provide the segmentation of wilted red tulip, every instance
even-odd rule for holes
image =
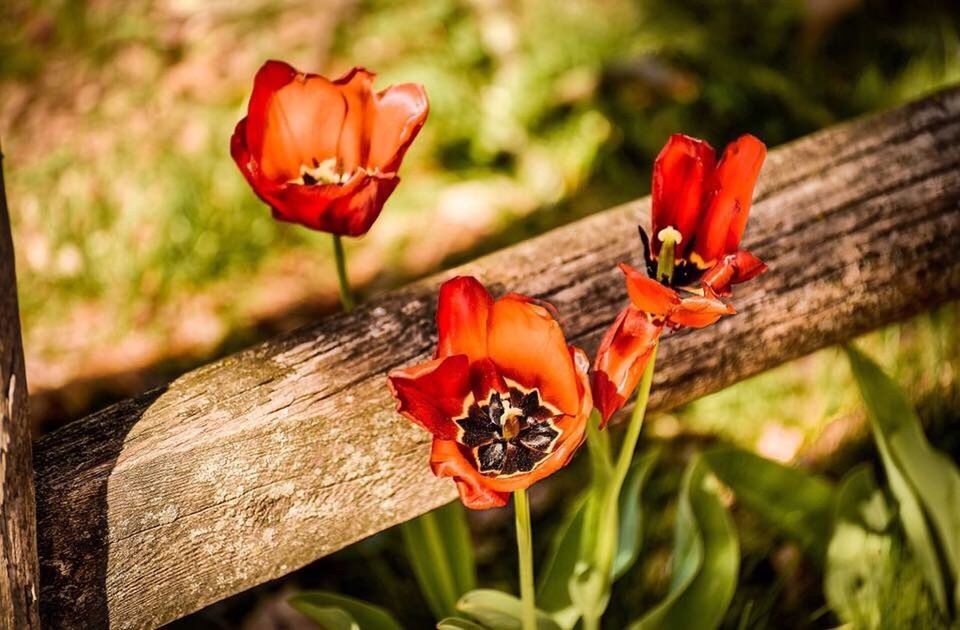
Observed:
[[[663,324],[655,324],[647,314],[629,305],[622,310],[601,341],[591,373],[591,382],[594,404],[601,415],[601,429],[605,426],[611,416],[625,405],[627,399],[640,381],[663,329]]]
[[[585,423],[593,406],[588,375],[588,361],[582,350],[567,345],[562,330],[547,308],[529,298],[512,293],[494,301],[482,285],[473,277],[456,277],[441,286],[437,316],[439,339],[434,360],[388,374],[389,386],[398,403],[398,411],[433,434],[431,466],[435,475],[453,477],[464,505],[478,510],[505,505],[510,492],[526,488],[566,465],[585,437]]]
[[[738,248],[747,220],[755,183],[766,153],[765,146],[753,136],[746,134],[728,146],[720,163],[716,164],[714,150],[704,141],[678,134],[671,137],[655,161],[652,194],[652,240],[640,229],[647,270],[645,274],[624,263],[618,265],[625,274],[631,305],[622,311],[603,339],[593,367],[592,381],[594,397],[604,423],[622,407],[639,382],[663,328],[705,327],[736,310],[718,298],[730,294],[731,285],[749,280],[766,270],[766,265],[752,254]]]
[[[375,74],[357,67],[334,82],[315,74],[301,73],[282,61],[267,61],[256,74],[247,116],[238,123],[231,140],[231,155],[257,195],[272,208],[275,218],[346,237],[366,234],[399,181],[397,173],[404,154],[426,120],[429,105],[422,85],[399,84],[376,93],[371,90]]]

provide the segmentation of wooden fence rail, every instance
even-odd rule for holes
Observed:
[[[35,451],[41,579],[41,618],[50,627],[139,627],[160,625],[247,588],[279,576],[360,539],[441,505],[455,496],[451,482],[434,480],[427,467],[427,434],[395,414],[383,378],[389,369],[424,359],[434,349],[435,290],[451,273],[475,273],[496,293],[515,290],[547,299],[559,308],[569,338],[590,351],[627,298],[616,261],[640,262],[636,225],[648,223],[647,198],[590,217],[401,290],[381,296],[352,314],[335,316],[194,371],[163,387],[80,420],[38,441]],[[781,363],[960,296],[960,88],[906,107],[826,130],[771,152],[763,174],[745,245],[770,264],[771,271],[736,293],[737,314],[707,329],[668,336],[663,343],[651,405],[657,410],[687,402]]]

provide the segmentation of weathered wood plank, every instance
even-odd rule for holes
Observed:
[[[31,433],[27,413],[27,394],[17,295],[13,245],[2,168],[3,155],[0,149],[0,568],[0,629],[39,628],[39,618],[37,601],[39,572],[37,558],[36,517],[34,496]]]
[[[51,625],[134,627],[158,625],[294,569],[357,540],[440,505],[454,496],[452,484],[433,479],[427,467],[427,435],[395,414],[383,378],[388,369],[426,358],[435,343],[433,316],[437,283],[454,273],[475,273],[495,292],[516,290],[550,300],[560,309],[569,338],[591,351],[626,298],[617,260],[640,261],[636,224],[648,222],[647,198],[590,217],[407,288],[381,296],[352,314],[337,316],[187,374],[166,387],[102,411],[43,438],[36,446],[43,620]],[[658,410],[680,404],[794,358],[960,296],[960,88],[910,106],[827,130],[771,152],[761,182],[746,245],[771,265],[771,271],[737,292],[739,314],[705,330],[683,332],[664,339],[651,405]]]

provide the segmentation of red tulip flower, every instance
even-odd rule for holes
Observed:
[[[626,404],[627,399],[638,385],[656,346],[664,325],[655,323],[649,315],[631,306],[622,310],[601,341],[591,373],[591,382],[594,404],[601,416],[600,428],[604,428],[612,415]]]
[[[357,67],[333,82],[319,75],[300,72],[282,61],[267,61],[257,73],[246,116],[237,125],[231,140],[231,155],[256,194],[271,207],[275,218],[343,236],[360,236],[368,231],[399,182],[397,173],[404,155],[423,125],[428,113],[428,102],[423,86],[412,84],[397,85],[375,93],[372,89],[375,74]]]
[[[594,365],[592,377],[594,398],[605,423],[613,413],[622,407],[639,382],[663,328],[705,327],[736,310],[718,298],[731,294],[731,285],[749,280],[766,270],[766,265],[756,257],[739,247],[748,216],[755,184],[767,150],[757,138],[746,134],[728,146],[720,162],[716,162],[714,150],[704,141],[677,134],[672,136],[657,158],[654,167],[652,195],[652,240],[640,229],[647,274],[622,262],[619,267],[625,274],[631,305],[622,311],[602,341]],[[664,249],[664,241],[669,241],[669,250]]]
[[[437,316],[439,339],[434,360],[389,373],[388,382],[399,412],[433,434],[431,465],[434,475],[453,478],[465,506],[476,509],[504,506],[511,491],[524,489],[567,464],[585,437],[585,424],[593,406],[588,375],[588,361],[583,351],[567,345],[560,326],[545,306],[518,294],[509,294],[495,301],[475,278],[458,276],[441,286]]]
[[[650,239],[641,231],[648,274],[650,306],[664,306],[664,301],[673,302],[661,288],[684,288],[707,289],[705,298],[730,295],[730,286],[750,279],[766,270],[766,265],[750,253],[739,248],[748,217],[755,184],[766,154],[765,145],[752,135],[745,135],[728,145],[720,162],[716,164],[714,149],[704,141],[676,133],[669,140],[654,162],[651,217],[652,227],[652,252]],[[661,234],[665,229],[674,239],[675,270],[668,282],[654,281],[662,242]],[[631,297],[637,302],[636,296],[644,289],[636,282]]]

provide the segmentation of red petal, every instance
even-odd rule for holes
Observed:
[[[379,168],[381,172],[393,173],[398,170],[404,154],[419,132],[427,118],[429,107],[426,93],[422,85],[414,84],[403,84],[388,88],[378,93],[375,99],[375,114],[370,117],[368,130],[369,142],[369,155],[367,159],[367,168]]]
[[[640,381],[663,329],[662,325],[654,325],[645,313],[629,305],[618,316],[614,323],[607,331],[598,349],[593,369],[592,380],[594,404],[602,416],[601,429],[613,414],[621,408],[630,397]]]
[[[474,485],[467,482],[462,479],[455,479],[455,483],[461,498],[462,503],[470,509],[479,510],[503,507],[509,502],[510,493],[493,491],[480,485]]]
[[[715,167],[715,153],[712,147],[704,141],[680,134],[673,134],[659,154],[654,165],[652,189],[652,238],[654,242],[653,250],[658,253],[661,244],[657,236],[660,230],[669,226],[676,228],[683,237],[677,249],[677,258],[682,257],[693,238],[701,217],[703,207],[702,203],[705,179]]]
[[[362,68],[354,68],[334,82],[338,86],[347,108],[337,153],[342,161],[342,167],[345,172],[353,172],[357,167],[367,167],[370,150],[370,139],[367,131],[375,114],[375,107],[372,86],[376,75]]]
[[[260,68],[255,76],[253,89],[248,107],[248,120],[246,144],[251,155],[258,161],[263,151],[263,140],[267,125],[268,109],[271,100],[275,93],[292,81],[298,73],[296,69],[284,62],[275,60],[269,60]]]
[[[472,391],[476,400],[486,400],[492,391],[507,392],[508,388],[492,360],[488,358],[484,358],[470,365],[470,370]]]
[[[356,175],[343,185],[301,185],[291,184],[274,189],[267,185],[255,185],[256,192],[272,206],[275,218],[284,221],[297,223],[313,229],[346,236],[361,236],[368,231],[382,210],[384,204],[400,181],[396,176]]]
[[[269,101],[260,163],[264,176],[273,181],[282,183],[298,179],[301,174],[301,166],[313,167],[333,158],[337,158],[346,109],[340,88],[321,76],[300,74],[275,93]]]
[[[562,416],[556,421],[557,425],[562,431],[575,434],[579,431],[585,431],[585,422],[593,409],[593,403],[592,390],[590,384],[590,361],[585,352],[581,349],[574,346],[568,346],[568,351],[574,366],[579,402],[579,411],[575,414]]]
[[[628,293],[633,304],[639,310],[659,316],[665,316],[680,302],[680,298],[676,291],[648,277],[643,273],[624,263],[620,263],[619,267],[626,276],[626,282]]]
[[[510,294],[494,302],[488,328],[488,354],[505,378],[511,379],[526,387],[539,389],[542,399],[569,415],[575,415],[580,401],[574,364],[570,354],[561,328],[547,309],[521,296]]]
[[[438,344],[435,356],[440,357],[455,354],[466,354],[472,363],[487,357],[487,337],[490,315],[493,305],[493,300],[481,283],[475,278],[467,276],[459,276],[445,282],[440,288],[437,308]]]
[[[735,308],[717,299],[708,297],[694,296],[683,299],[669,316],[668,321],[672,327],[680,327],[701,328],[715,323],[721,316],[735,313]]]
[[[243,118],[237,124],[231,139],[231,155],[241,172],[253,189],[265,202],[269,203],[258,190],[259,184],[257,176],[258,168],[255,161],[251,158],[247,142],[247,118]]]
[[[766,149],[763,143],[752,135],[745,135],[729,145],[716,169],[708,179],[705,198],[707,207],[693,247],[705,262],[710,263],[737,250],[748,219],[755,184],[766,155]]]
[[[439,477],[452,477],[456,484],[462,503],[467,507],[473,509],[487,509],[506,505],[509,497],[509,492],[502,492],[491,489],[485,482],[487,478],[483,477],[464,457],[458,444],[453,441],[434,439],[432,445],[430,462],[433,473]]]
[[[734,255],[733,264],[735,271],[731,284],[737,284],[742,283],[752,279],[765,272],[769,268],[763,261],[751,253],[745,250],[740,250]]]
[[[454,440],[458,432],[452,420],[463,415],[471,390],[469,364],[466,355],[457,355],[440,359],[435,359],[413,367],[392,371],[388,376],[388,385],[397,402],[397,411],[441,439]]]
[[[701,282],[719,295],[728,295],[730,286],[747,281],[759,275],[767,270],[767,265],[757,257],[745,250],[740,250],[733,254],[726,256],[702,277]]]

